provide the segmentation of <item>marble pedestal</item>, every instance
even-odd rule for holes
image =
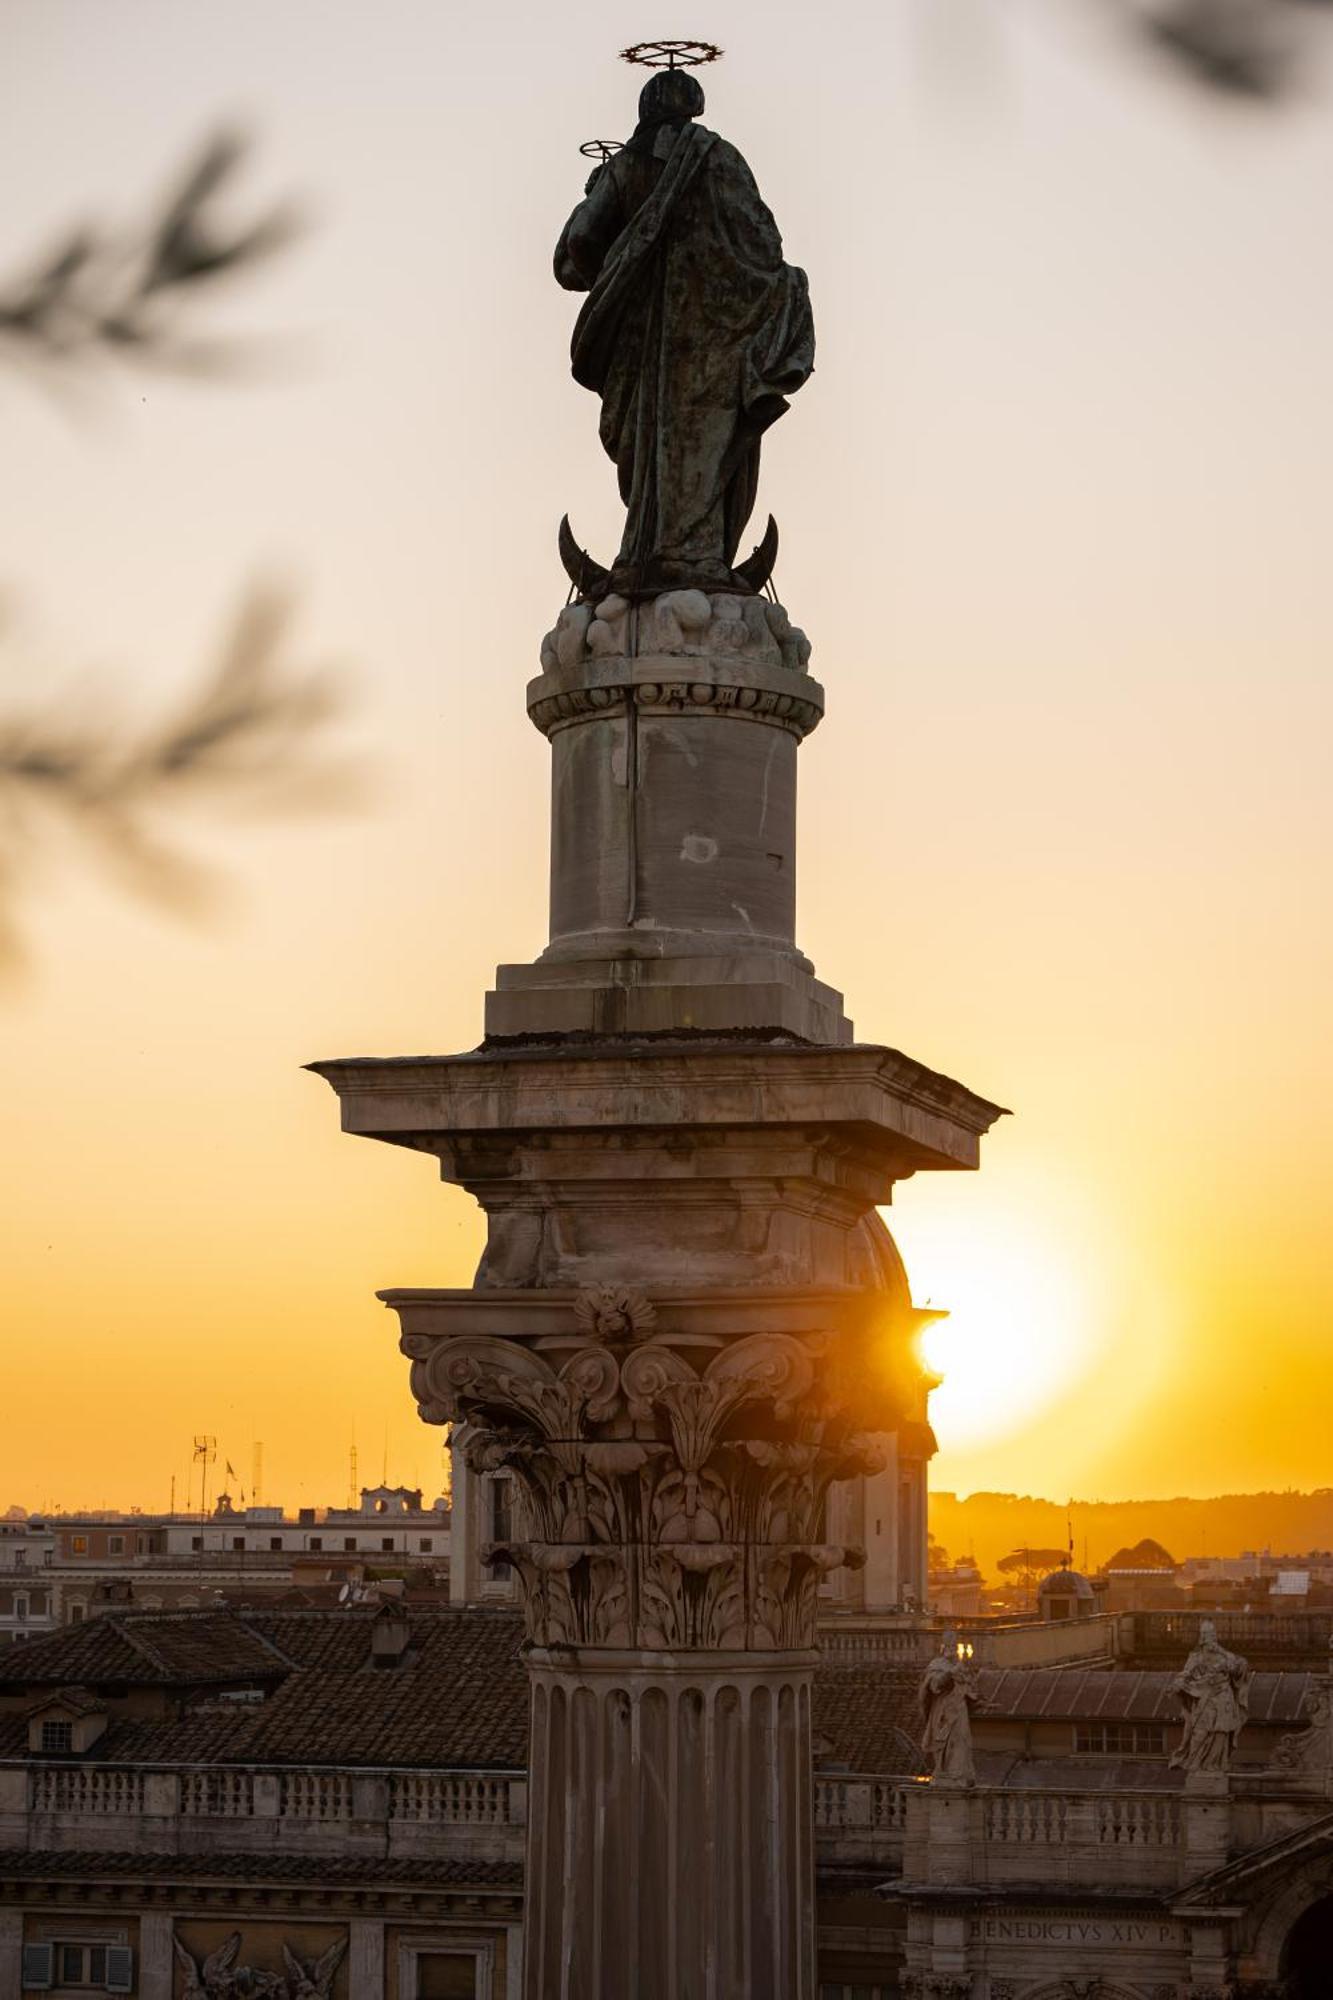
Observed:
[[[569,606],[542,648],[543,672],[528,685],[528,713],[551,744],[551,940],[534,965],[502,965],[486,1002],[486,1034],[491,1039],[568,1034],[777,1031],[814,1043],[848,1043],[853,1037],[839,994],[820,981],[795,943],[797,754],[824,714],[824,691],[808,672],[809,646],[778,605],[688,590],[633,607],[619,599]]]

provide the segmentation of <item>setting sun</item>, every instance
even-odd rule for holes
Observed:
[[[1009,1202],[981,1218],[976,1201],[959,1200],[952,1185],[923,1191],[920,1208],[906,1205],[891,1217],[893,1232],[906,1261],[916,1303],[948,1314],[925,1330],[921,1343],[924,1360],[944,1379],[931,1398],[932,1422],[946,1452],[986,1444],[1024,1428],[1089,1373],[1098,1358],[1103,1337],[1091,1304],[1088,1259],[1075,1257],[1082,1238],[1043,1197]]]

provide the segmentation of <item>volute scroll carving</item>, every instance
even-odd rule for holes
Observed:
[[[641,1648],[804,1649],[814,1645],[818,1585],[829,1571],[864,1555],[823,1539],[824,1500],[832,1482],[879,1468],[883,1451],[859,1426],[891,1429],[903,1413],[866,1390],[876,1370],[851,1366],[844,1351],[834,1378],[828,1337],[819,1333],[754,1333],[708,1346],[673,1337],[657,1305],[638,1292],[603,1286],[579,1293],[572,1308],[574,1330],[536,1345],[498,1335],[408,1335],[413,1388],[426,1421],[466,1423],[466,1461],[475,1472],[509,1471],[515,1482],[520,1533],[486,1553],[510,1565],[521,1580],[530,1640],[537,1645],[592,1645]],[[862,1387],[855,1409],[841,1386],[855,1379]]]

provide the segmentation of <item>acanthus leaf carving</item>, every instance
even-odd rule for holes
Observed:
[[[602,1286],[577,1295],[574,1332],[533,1344],[493,1335],[410,1336],[414,1384],[422,1405],[466,1426],[462,1443],[470,1467],[513,1474],[518,1505],[515,1537],[487,1553],[512,1565],[522,1583],[530,1638],[538,1645],[612,1644],[645,1647],[811,1647],[820,1578],[860,1554],[820,1539],[823,1499],[832,1481],[877,1462],[877,1447],[854,1429],[853,1411],[826,1391],[831,1345],[821,1334],[760,1333],[682,1351],[643,1294]]]

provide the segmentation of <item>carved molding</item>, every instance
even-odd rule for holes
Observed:
[[[631,702],[643,713],[711,712],[775,724],[801,739],[823,719],[823,691],[809,676],[810,643],[781,606],[765,598],[675,590],[631,609],[626,600],[614,595],[593,606],[581,602],[567,606],[541,644],[542,675],[529,686],[528,714],[545,735],[599,712],[622,712]]]
[[[678,679],[669,672],[671,663],[664,659],[654,664],[665,671],[661,679],[564,686],[545,691],[539,687],[529,700],[529,716],[547,737],[563,726],[593,714],[620,711],[632,695],[641,713],[713,712],[774,724],[800,739],[812,732],[824,716],[822,701],[813,693],[772,686],[697,680],[683,671]]]
[[[881,1469],[884,1454],[865,1432],[893,1430],[904,1411],[878,1353],[852,1335],[767,1333],[701,1343],[697,1336],[675,1342],[646,1296],[616,1287],[581,1293],[574,1315],[580,1332],[537,1350],[520,1340],[477,1334],[405,1334],[401,1346],[413,1360],[412,1387],[425,1421],[466,1423],[466,1461],[475,1472],[508,1470],[516,1480],[521,1531],[487,1554],[511,1564],[523,1584],[529,1636],[534,1644],[639,1648],[804,1649],[815,1645],[816,1594],[823,1575],[863,1554],[822,1540],[823,1502],[831,1482]]]

